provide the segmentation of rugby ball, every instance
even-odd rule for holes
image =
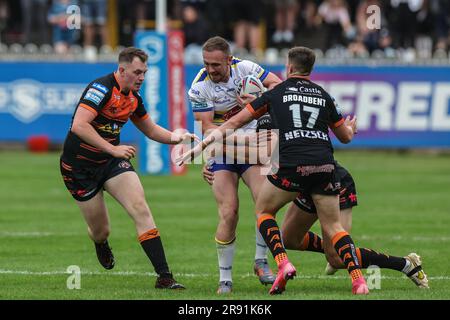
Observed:
[[[237,88],[237,95],[242,96],[245,94],[250,94],[255,96],[258,97],[266,90],[262,83],[258,78],[253,75],[248,75],[241,79]]]

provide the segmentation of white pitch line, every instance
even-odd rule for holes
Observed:
[[[110,272],[106,271],[102,272],[98,271],[82,271],[80,275],[93,276],[101,275],[124,276],[156,276],[156,273],[148,272],[124,271],[116,271]],[[49,276],[56,275],[69,275],[74,274],[63,271],[37,271],[15,270],[10,270],[0,269],[0,274],[21,275]],[[340,276],[314,275],[297,275],[296,278],[301,279],[324,279],[337,280],[348,279],[348,276],[344,275]],[[174,275],[178,277],[197,278],[201,278],[216,277],[216,274],[198,273],[175,273]],[[437,280],[450,281],[450,276],[428,276],[428,279],[433,281]],[[398,277],[390,276],[381,276],[381,279],[394,280],[407,277],[403,275]],[[238,275],[239,278],[248,278],[255,277],[254,274],[248,273],[246,274]]]
[[[53,235],[52,233],[48,232],[0,232],[0,237],[45,237]]]
[[[356,235],[352,238],[363,240],[381,240],[379,239],[388,240],[396,240],[415,241],[419,241],[417,242],[426,241],[433,241],[446,242],[450,241],[450,237],[446,236],[399,236],[401,235],[393,236],[378,236],[366,235],[362,235],[360,236]]]
[[[42,232],[38,231],[17,231],[13,232],[9,231],[0,231],[0,238],[10,237],[12,238],[33,237],[39,237],[60,236],[68,236],[81,235],[78,233],[73,233],[69,232],[65,233]]]

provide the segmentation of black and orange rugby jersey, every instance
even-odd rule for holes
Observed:
[[[102,138],[114,145],[120,145],[120,133],[123,126],[130,118],[135,117],[145,119],[149,116],[144,107],[142,99],[138,93],[130,90],[127,94],[123,94],[113,72],[111,74],[95,80],[87,86],[82,95],[75,110],[74,116],[78,108],[84,108],[94,113],[96,116],[91,124]],[[67,161],[74,163],[100,165],[108,161],[112,156],[90,145],[81,139],[70,130],[64,143],[63,158]],[[72,118],[71,128],[73,123],[73,116]]]
[[[293,167],[299,165],[320,165],[334,162],[333,149],[328,132],[328,127],[336,127],[342,124],[344,120],[333,99],[323,88],[311,81],[306,77],[290,77],[246,106],[256,119],[269,112],[272,120],[272,127],[279,130],[279,151],[281,167]]]

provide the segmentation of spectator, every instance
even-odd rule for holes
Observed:
[[[272,37],[272,41],[275,45],[283,43],[285,46],[290,47],[294,40],[294,29],[299,7],[299,4],[297,0],[274,0],[276,8],[275,21],[275,27],[276,29]]]
[[[390,29],[393,35],[394,46],[397,48],[401,47],[406,48],[410,48],[414,46],[414,41],[418,26],[417,15],[423,5],[423,0],[391,0],[390,3]]]
[[[355,37],[355,29],[352,25],[348,9],[345,2],[342,0],[325,0],[319,7],[319,15],[321,18],[326,29],[326,36],[325,47],[328,48],[338,45],[346,45],[348,41]]]
[[[21,5],[23,21],[23,39],[24,43],[30,43],[30,42],[38,44],[49,43],[49,27],[48,22],[46,18],[48,10],[48,0],[21,0]]]
[[[83,21],[84,29],[83,27],[84,45],[86,46],[90,46],[94,45],[94,43],[96,32],[95,27],[98,26],[100,30],[101,40],[101,45],[108,43],[108,31],[106,26],[107,16],[107,0],[82,0],[82,4],[81,9]]]
[[[357,9],[356,16],[357,37],[354,42],[350,44],[349,49],[350,51],[359,56],[364,56],[368,53],[371,53],[375,50],[383,50],[391,46],[391,38],[387,29],[386,28],[386,19],[383,14],[382,5],[381,0],[362,0]],[[368,23],[369,19],[373,12],[367,10],[371,6],[377,6],[380,10],[381,17],[379,19],[380,25],[376,26]]]
[[[7,2],[3,0],[0,0],[0,43],[2,43],[2,33],[3,31],[6,27],[9,14],[9,10]]]
[[[68,51],[70,45],[75,43],[79,37],[79,33],[77,29],[70,28],[67,23],[67,19],[69,15],[67,10],[69,6],[74,5],[78,5],[78,2],[75,0],[54,0],[48,14],[48,19],[49,23],[53,26],[53,42],[54,48],[56,53],[61,54],[66,54]]]
[[[147,30],[156,28],[156,11],[155,13],[156,4],[156,0],[117,0],[118,4],[119,33],[120,39],[120,44],[124,46],[129,46],[133,45],[135,32],[139,30]],[[167,6],[168,16],[172,15],[172,10],[177,7],[177,1],[173,0],[167,0]]]
[[[182,14],[183,30],[185,37],[185,53],[186,61],[193,63],[202,63],[202,44],[207,40],[209,36],[208,31],[208,25],[203,17],[196,7],[192,5],[185,5],[182,10]]]
[[[218,35],[230,40],[233,38],[231,21],[234,13],[234,0],[208,0],[206,4],[205,16],[207,17],[209,24],[209,36]]]
[[[81,9],[83,21],[83,44],[85,49],[85,53],[86,59],[91,61],[96,59],[95,39],[96,33],[96,27],[98,27],[100,32],[101,38],[100,46],[108,44],[108,32],[106,23],[107,19],[107,0],[82,0],[82,5]]]
[[[450,0],[430,0],[430,9],[434,16],[434,28],[436,36],[436,44],[435,46],[437,50],[441,49],[446,50],[448,49],[450,36],[449,32],[450,28],[449,26],[450,16]]]
[[[261,0],[232,0],[232,13],[233,15],[232,20],[234,24],[234,41],[236,46],[236,50],[240,51],[249,48],[251,52],[257,56],[260,56],[261,46],[260,47],[261,34],[259,25],[262,18],[262,8],[263,4]]]
[[[185,45],[187,46],[191,44],[198,45],[200,48],[204,42],[208,39],[208,25],[206,21],[201,13],[195,6],[187,5],[183,6],[182,13],[183,30],[185,35]]]
[[[316,29],[321,26],[322,21],[320,20],[322,20],[318,14],[318,7],[320,2],[317,0],[307,0],[302,7],[301,16],[302,16],[302,20],[304,23],[304,27],[309,30]]]

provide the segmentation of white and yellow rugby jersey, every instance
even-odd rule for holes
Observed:
[[[224,82],[216,83],[210,80],[205,68],[201,69],[194,80],[188,93],[193,112],[201,112],[214,111],[214,117],[213,124],[220,125],[239,112],[241,108],[238,104],[236,98],[236,89],[241,79],[248,75],[253,75],[259,78],[263,83],[269,72],[265,70],[259,65],[248,60],[241,60],[233,57],[231,65],[230,77],[227,83]],[[243,127],[244,129],[256,128],[256,119]]]

